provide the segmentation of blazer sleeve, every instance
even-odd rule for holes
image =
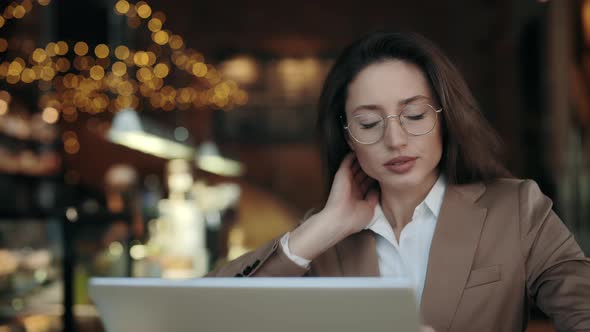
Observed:
[[[590,261],[584,254],[567,228],[552,209],[552,201],[542,193],[534,181],[528,180],[521,183],[519,189],[519,213],[523,253],[525,261],[527,292],[538,307],[550,317],[558,331],[590,331]]]
[[[208,273],[205,277],[293,277],[305,275],[309,273],[308,269],[303,268],[298,265],[289,259],[283,251],[280,244],[281,236],[267,243],[254,251],[247,253],[232,261]]]

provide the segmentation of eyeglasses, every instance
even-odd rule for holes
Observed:
[[[413,136],[417,136],[426,135],[434,129],[437,121],[438,115],[443,109],[436,109],[432,106],[428,104],[410,104],[405,106],[399,115],[391,115],[384,117],[379,112],[369,111],[364,111],[353,116],[344,127],[355,141],[362,144],[373,144],[381,140],[384,135],[388,123],[390,118],[399,118],[400,124],[406,133]]]

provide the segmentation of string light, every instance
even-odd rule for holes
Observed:
[[[95,45],[89,55],[90,47],[85,41],[79,41],[70,46],[65,41],[49,42],[45,47],[35,48],[34,40],[22,40],[15,37],[8,41],[4,38],[0,38],[0,52],[19,49],[28,54],[29,68],[23,58],[18,58],[0,63],[0,78],[10,84],[38,82],[38,86],[41,91],[49,91],[39,100],[46,121],[51,123],[61,118],[68,122],[77,121],[79,111],[93,114],[105,111],[115,111],[123,107],[139,107],[139,97],[149,98],[152,107],[170,111],[177,108],[186,109],[191,105],[223,107],[231,108],[247,100],[247,94],[237,88],[236,82],[222,81],[221,76],[211,65],[206,65],[203,55],[191,49],[185,49],[184,38],[162,28],[166,20],[166,15],[160,11],[153,12],[151,7],[144,1],[140,1],[133,5],[128,0],[118,0],[113,8],[117,14],[127,16],[129,25],[137,28],[145,18],[147,28],[151,33],[153,43],[144,50],[133,51],[123,44],[111,50],[116,60],[111,67],[110,50],[106,44]],[[171,65],[196,77],[206,79],[193,86],[176,88],[163,82],[172,70]],[[20,4],[14,3],[6,7],[0,19],[0,28],[4,25],[7,19],[20,19],[33,8],[32,0],[22,0]],[[71,48],[76,56],[71,63],[65,56]],[[41,5],[48,5],[51,0],[35,0]],[[160,59],[168,53],[171,60]],[[70,151],[74,151],[75,143],[70,143]],[[118,95],[112,99],[108,99],[111,93]],[[71,69],[77,70],[80,74],[70,73]],[[140,68],[133,72],[134,65]]]

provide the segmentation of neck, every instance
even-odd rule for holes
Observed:
[[[411,188],[397,188],[381,185],[381,197],[380,201],[383,212],[393,229],[398,239],[402,229],[410,222],[415,209],[426,197],[438,178],[438,173],[434,173],[418,185]]]

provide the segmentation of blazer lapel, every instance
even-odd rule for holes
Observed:
[[[487,210],[476,205],[475,202],[485,190],[485,186],[481,183],[462,186],[448,185],[445,195],[432,241],[421,304],[421,313],[425,324],[433,326],[437,331],[447,331],[450,327],[470,272],[474,256],[477,249]]]
[[[378,276],[380,275],[376,250],[375,239],[372,232],[368,230],[365,230],[358,233],[354,234],[339,242],[336,246],[336,248],[343,276]]]

